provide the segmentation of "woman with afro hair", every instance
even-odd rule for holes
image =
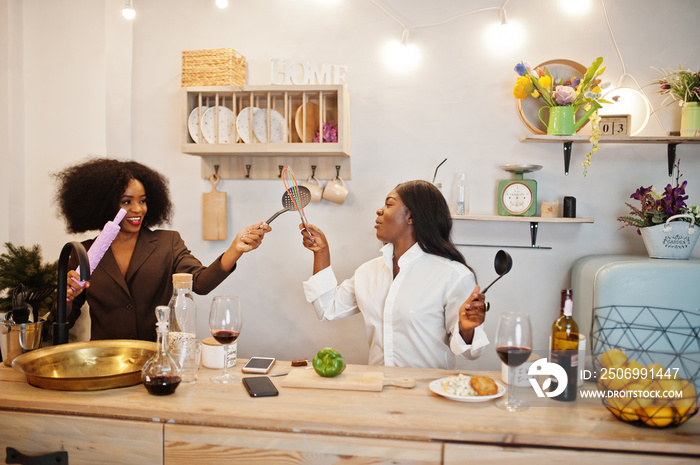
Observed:
[[[271,228],[262,222],[244,228],[236,236],[228,249],[209,266],[205,266],[191,254],[178,232],[151,228],[170,222],[172,211],[167,179],[160,173],[138,162],[103,158],[94,158],[67,168],[55,175],[58,182],[56,199],[70,233],[80,233],[99,230],[123,208],[128,212],[119,225],[120,231],[83,288],[78,284],[79,275],[74,271],[78,264],[76,257],[72,257],[69,265],[67,295],[70,309],[69,322],[71,326],[75,323],[85,302],[89,304],[91,324],[91,339],[129,339],[156,340],[156,319],[154,309],[159,305],[167,305],[173,291],[172,278],[173,273],[191,273],[193,277],[193,291],[198,294],[208,294],[233,272],[237,261],[243,254],[257,248]],[[86,251],[94,240],[83,241]]]

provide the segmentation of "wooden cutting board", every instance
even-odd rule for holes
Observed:
[[[346,371],[335,377],[329,378],[320,376],[312,369],[297,368],[290,371],[280,382],[281,386],[286,387],[342,390],[365,391],[373,391],[377,392],[382,391],[384,386],[394,386],[406,388],[411,388],[415,387],[415,380],[408,378],[384,378],[383,372],[350,372]]]
[[[227,240],[227,193],[216,190],[221,178],[215,174],[210,176],[209,180],[212,185],[212,191],[208,193],[203,193],[203,240]]]

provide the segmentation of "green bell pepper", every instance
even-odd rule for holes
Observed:
[[[342,373],[346,367],[346,364],[342,355],[337,350],[327,347],[322,349],[321,349],[313,359],[312,364],[317,374],[324,377],[335,377]]]

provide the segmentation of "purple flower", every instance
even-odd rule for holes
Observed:
[[[333,120],[328,123],[323,123],[323,142],[338,143],[338,131],[337,126]],[[320,134],[318,130],[315,137],[311,140],[314,142],[319,142]]]
[[[669,83],[665,81],[659,81],[660,89],[663,90],[669,90],[671,87]]]
[[[558,105],[567,105],[575,99],[576,95],[575,91],[572,87],[566,86],[557,86],[554,92],[553,91],[553,96]]]
[[[651,186],[647,187],[646,188],[642,186],[636,190],[636,192],[631,195],[630,198],[637,200],[642,200],[646,195],[650,193],[652,188]]]
[[[526,63],[522,61],[516,65],[514,69],[518,75],[523,76],[525,76],[528,72],[530,70],[530,66]]]
[[[658,212],[662,212],[669,216],[679,214],[686,206],[685,200],[687,200],[688,196],[684,194],[687,181],[685,181],[675,188],[669,183],[664,190],[662,198],[656,201],[655,208]]]

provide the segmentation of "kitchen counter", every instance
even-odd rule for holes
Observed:
[[[580,399],[574,403],[547,402],[546,407],[532,406],[525,412],[506,412],[495,407],[493,400],[477,403],[455,402],[432,393],[427,386],[431,380],[458,373],[454,371],[350,365],[348,371],[383,371],[387,377],[416,379],[415,389],[385,387],[381,393],[283,387],[281,377],[271,378],[280,392],[278,397],[250,398],[241,383],[217,386],[208,380],[221,371],[202,368],[196,385],[180,386],[172,396],[150,396],[142,385],[94,392],[75,392],[46,390],[29,385],[22,374],[8,367],[0,367],[0,442],[30,456],[61,449],[69,451],[71,465],[80,462],[82,452],[100,450],[101,463],[200,463],[222,459],[229,463],[308,463],[309,457],[374,457],[369,463],[486,463],[517,459],[522,463],[534,463],[552,459],[602,464],[634,459],[638,463],[698,463],[700,459],[700,416],[695,416],[679,427],[660,429],[634,427],[617,420],[598,400]],[[271,373],[289,372],[290,362],[278,361]],[[517,388],[518,397],[535,396],[531,388]],[[237,376],[244,361],[239,360],[233,371]],[[500,373],[491,372],[486,374],[500,380]],[[312,463],[335,463],[331,458]],[[585,383],[586,389],[595,389],[593,384]]]

